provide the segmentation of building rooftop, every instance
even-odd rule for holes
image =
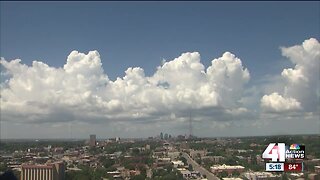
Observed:
[[[224,165],[215,165],[210,168],[213,169],[244,169],[244,167],[242,166],[237,165],[235,166],[228,165],[222,164]]]
[[[28,168],[49,168],[49,169],[53,167],[52,165],[45,165],[31,164],[24,164],[20,166],[25,169]]]

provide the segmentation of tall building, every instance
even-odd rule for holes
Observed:
[[[120,137],[116,137],[115,140],[117,142],[121,141],[120,140]]]
[[[55,162],[57,163],[52,163],[44,165],[27,165],[25,164],[21,165],[21,180],[65,180],[65,166],[63,162]]]
[[[166,132],[164,135],[164,139],[167,140],[168,138],[168,134]]]
[[[90,140],[89,145],[92,147],[96,146],[96,135],[90,135]]]
[[[163,133],[161,131],[160,135],[160,139],[161,139],[165,138],[163,137]]]
[[[146,150],[150,150],[151,148],[151,147],[148,143],[145,147]]]

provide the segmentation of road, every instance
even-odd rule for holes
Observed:
[[[209,180],[218,180],[220,179],[206,169],[201,166],[191,158],[188,154],[183,152],[182,154],[184,158],[185,157],[187,160],[188,164],[191,164],[194,170],[199,171],[202,175],[206,175],[206,178]]]

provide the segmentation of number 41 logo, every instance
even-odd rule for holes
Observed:
[[[276,143],[270,143],[263,153],[262,156],[262,158],[267,159],[271,159],[272,162],[277,162],[278,158],[280,163],[285,161],[285,143],[278,143],[276,146]]]

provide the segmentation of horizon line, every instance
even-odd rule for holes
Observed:
[[[264,135],[253,135],[235,136],[195,136],[193,137],[200,138],[237,138],[262,137],[282,136],[320,136],[320,133],[316,134],[317,133],[313,133],[309,134],[282,134]],[[88,138],[0,138],[0,141],[7,140],[87,140],[89,139],[89,135]],[[148,137],[120,137],[120,139],[149,139],[150,137],[155,138],[158,136],[150,136]],[[97,138],[97,140],[103,140],[112,139],[117,137],[119,136],[114,136],[116,137],[102,138]],[[173,136],[172,140],[173,139],[178,137],[177,136]]]

